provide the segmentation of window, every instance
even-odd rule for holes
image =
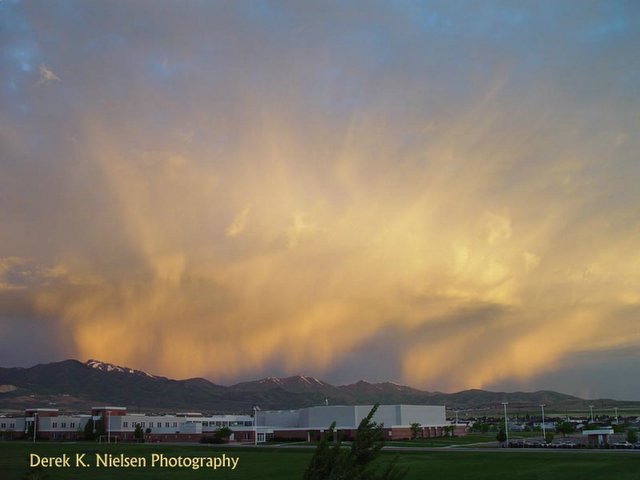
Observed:
[[[177,428],[177,422],[173,422],[173,427],[176,428]]]
[[[70,428],[75,428],[75,422],[71,422],[70,424]]]
[[[11,423],[10,426],[11,429],[15,428],[15,424],[13,423]]]
[[[141,422],[141,427],[144,428],[145,426],[145,422]]]
[[[62,422],[61,427],[62,428],[66,428],[66,422]]]
[[[157,427],[160,428],[161,428],[161,422],[157,422]]]
[[[0,428],[4,429],[6,428],[6,424],[5,423],[1,423],[3,424],[0,424]]]
[[[165,425],[166,428],[169,428],[170,426],[170,422],[166,422]]]
[[[57,422],[53,422],[52,424],[52,428],[57,428]]]
[[[123,428],[127,428],[128,426],[128,422],[123,422]]]

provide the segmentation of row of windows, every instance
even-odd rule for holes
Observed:
[[[173,422],[171,425],[171,422],[165,422],[165,428],[172,428],[170,427],[177,428],[178,426],[178,422]],[[122,423],[123,428],[128,428],[129,426],[129,422],[123,422],[123,425]],[[148,426],[150,427],[148,428],[153,428],[155,423],[150,421]],[[162,428],[162,422],[156,422],[157,424],[157,428]],[[146,425],[145,422],[140,422],[139,424],[143,429]],[[131,422],[131,426],[133,427],[138,424],[134,422]]]
[[[5,423],[1,423],[0,426],[1,429],[5,429],[7,428],[7,424]],[[10,423],[9,426],[10,430],[11,429],[15,428],[15,423]]]
[[[52,428],[58,428],[58,423],[56,422],[52,422]],[[69,428],[75,428],[76,425],[75,422],[70,422],[69,426],[71,427]],[[66,422],[61,422],[61,424],[60,428],[66,428]]]
[[[204,427],[213,426],[221,427],[222,426],[251,426],[253,425],[252,421],[203,421],[202,424]]]

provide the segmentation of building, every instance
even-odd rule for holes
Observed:
[[[322,406],[305,408],[297,410],[257,411],[255,419],[250,415],[206,415],[191,412],[160,415],[128,412],[126,407],[116,406],[99,406],[91,408],[91,414],[60,414],[59,409],[43,408],[26,409],[23,417],[0,417],[0,435],[4,438],[23,438],[34,434],[39,438],[55,440],[77,440],[83,438],[88,422],[93,424],[93,433],[97,431],[96,425],[103,424],[104,432],[99,435],[99,441],[135,441],[136,426],[140,426],[146,442],[197,442],[213,434],[222,427],[228,427],[232,432],[230,442],[263,442],[273,439],[288,439],[311,440],[319,439],[332,423],[336,422],[336,433],[346,438],[355,436],[360,421],[371,411],[372,405],[352,406]],[[391,440],[412,438],[412,424],[418,424],[417,435],[424,438],[443,436],[453,428],[458,435],[466,433],[465,425],[454,426],[445,419],[445,406],[405,405],[380,405],[373,420],[384,425],[385,438]]]
[[[0,416],[0,438],[16,439],[34,435],[34,426],[36,437],[54,440],[76,440],[82,438],[87,423],[93,423],[93,431],[96,432],[96,422],[103,422],[105,433],[98,440],[107,442],[114,441],[134,441],[134,434],[137,424],[142,428],[145,440],[151,442],[174,441],[198,442],[205,436],[213,433],[221,427],[228,427],[234,432],[231,439],[237,441],[253,441],[253,417],[249,415],[217,415],[207,416],[197,413],[182,413],[163,415],[128,413],[126,407],[110,406],[92,407],[91,414],[61,415],[58,409],[44,408],[26,409],[23,417],[14,417]]]
[[[583,430],[581,435],[586,436],[587,440],[589,446],[602,446],[609,443],[610,436],[614,434],[614,430],[609,427],[603,427],[597,429]]]
[[[27,430],[25,426],[25,417],[14,416],[10,415],[0,415],[0,439],[7,440],[22,438]]]
[[[336,432],[347,438],[354,436],[361,420],[367,416],[372,409],[373,405],[356,405],[354,406],[318,406],[295,410],[257,411],[258,442],[262,440],[262,434],[279,439],[289,439],[312,440],[320,438],[326,429],[334,422],[336,423]],[[412,436],[411,424],[419,424],[417,433],[419,437],[425,438],[442,436],[447,433],[446,428],[452,425],[446,419],[445,406],[409,405],[380,405],[374,416],[372,421],[382,424],[385,438],[389,440],[408,439]],[[463,435],[466,429],[461,425],[459,430]]]

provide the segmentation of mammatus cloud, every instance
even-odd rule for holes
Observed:
[[[311,12],[312,6],[267,7],[268,12],[194,7],[152,15],[141,30],[124,20],[144,14],[134,5],[126,16],[118,6],[77,4],[77,12],[92,35],[64,17],[18,11],[23,26],[11,29],[12,53],[41,42],[26,24],[51,21],[65,48],[46,52],[65,74],[64,94],[20,87],[21,53],[2,57],[17,86],[2,98],[9,113],[1,115],[0,213],[13,228],[0,230],[0,291],[6,332],[22,332],[12,313],[62,334],[56,354],[105,360],[175,377],[204,375],[221,382],[265,374],[311,373],[355,381],[366,368],[371,380],[395,380],[434,390],[516,384],[544,388],[544,378],[587,351],[599,356],[638,346],[640,199],[633,179],[637,177],[637,97],[633,97],[634,49],[623,41],[627,31],[595,34],[599,19],[585,12],[570,28],[547,20],[540,7],[507,13],[488,9],[482,20],[476,13],[438,7],[432,15],[379,5],[361,19],[361,12]],[[45,66],[44,83],[60,79]],[[391,372],[396,378],[375,378],[375,371]],[[611,55],[592,55],[594,45]]]

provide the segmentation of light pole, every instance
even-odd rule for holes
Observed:
[[[593,408],[594,406],[593,405],[589,405],[591,417],[591,423],[594,423]]]
[[[33,443],[37,442],[36,441],[36,437],[37,421],[37,412],[34,412],[33,417]]]
[[[618,414],[618,408],[616,407],[614,407],[615,413],[615,417],[616,425],[620,424],[619,423]]]
[[[502,402],[502,404],[504,408],[504,416],[505,426],[506,444],[508,448],[509,442],[508,432],[507,413],[506,407],[508,404],[508,402]]]
[[[256,406],[253,407],[254,413],[254,446],[257,446],[257,413],[258,407]]]
[[[544,410],[545,404],[541,404],[542,416],[542,424],[543,438],[546,443],[546,430],[545,425]]]
[[[110,412],[111,411],[107,410],[107,427],[108,433],[107,438],[109,444],[110,442]]]

